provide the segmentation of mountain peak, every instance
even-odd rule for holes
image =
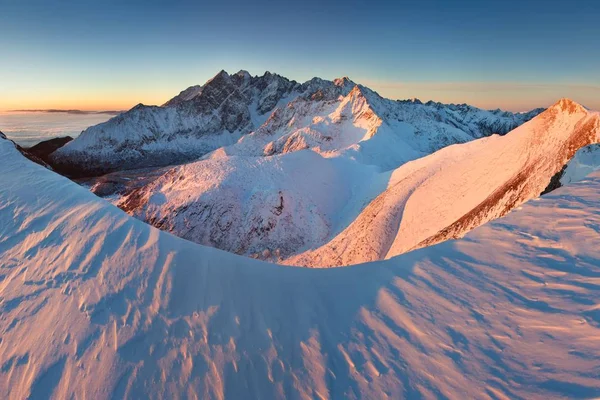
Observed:
[[[364,94],[362,89],[360,85],[356,84],[354,84],[352,89],[349,93],[348,96],[353,97],[353,96],[358,97],[364,97]]]
[[[241,69],[234,75],[236,76],[244,78],[250,78],[251,76],[251,74],[246,70]]]
[[[224,70],[221,70],[212,78],[207,81],[205,85],[205,86],[213,82],[217,82],[229,80],[230,79],[230,75]]]
[[[337,86],[343,87],[349,85],[356,86],[356,85],[349,77],[345,76],[343,77],[334,79],[333,83]]]
[[[582,112],[587,112],[588,110],[584,107],[578,103],[568,98],[562,98],[549,108],[559,111],[566,112],[572,114]]]

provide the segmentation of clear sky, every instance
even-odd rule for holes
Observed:
[[[232,73],[244,68],[255,75],[268,70],[302,82],[314,76],[330,79],[346,75],[390,98],[417,98],[447,102],[468,103],[483,107],[522,110],[548,105],[561,97],[569,97],[591,108],[600,109],[600,0],[508,0],[504,1],[456,0],[364,1],[360,0],[226,1],[147,0],[143,1],[35,0],[0,0],[0,110],[35,108],[125,109],[139,103],[160,104],[187,87],[204,82],[223,68]]]

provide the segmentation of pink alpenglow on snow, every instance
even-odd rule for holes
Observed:
[[[416,159],[403,153],[408,146],[401,141],[423,139],[406,132],[387,129],[371,110],[370,102],[355,87],[349,95],[332,105],[319,117],[302,100],[295,103],[286,127],[265,133],[260,130],[244,137],[237,143],[210,153],[198,161],[170,169],[157,179],[115,202],[127,212],[159,228],[191,241],[236,253],[280,263],[313,267],[333,267],[386,259],[411,250],[462,236],[475,227],[506,214],[523,203],[540,195],[575,154],[577,150],[600,140],[600,116],[567,99],[563,99],[536,117],[503,136],[495,135],[445,147],[431,154]],[[565,173],[563,181],[580,179],[593,169],[574,168],[574,163]],[[396,159],[391,170],[380,153]],[[316,137],[323,137],[325,129],[330,140],[311,142]],[[264,149],[274,150],[265,157]],[[312,118],[298,118],[306,114]]]
[[[0,396],[7,398],[282,398],[591,398],[600,396],[600,346],[599,287],[600,269],[600,175],[592,175],[470,232],[466,237],[372,263],[337,269],[303,269],[269,264],[192,243],[146,225],[70,181],[25,159],[8,140],[0,140],[0,168],[2,176],[0,195]],[[580,111],[560,126],[572,129],[575,117],[588,118]]]

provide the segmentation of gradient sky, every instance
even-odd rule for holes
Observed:
[[[432,99],[444,102],[468,103],[482,107],[521,110],[548,105],[561,97],[569,97],[591,108],[600,109],[600,1],[532,0],[485,1],[481,0],[340,1],[313,0],[289,2],[279,1],[172,1],[0,0],[0,110],[35,108],[125,109],[139,103],[160,104],[190,85],[202,83],[222,69],[233,72],[243,69],[261,75],[268,70],[302,82],[315,76],[330,79],[346,75],[387,97]]]

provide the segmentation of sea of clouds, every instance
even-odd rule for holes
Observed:
[[[89,113],[45,112],[2,112],[0,115],[0,130],[17,143],[25,147],[30,147],[41,141],[56,137],[65,136],[77,137],[80,133],[88,127],[104,122],[114,116],[110,114]]]

